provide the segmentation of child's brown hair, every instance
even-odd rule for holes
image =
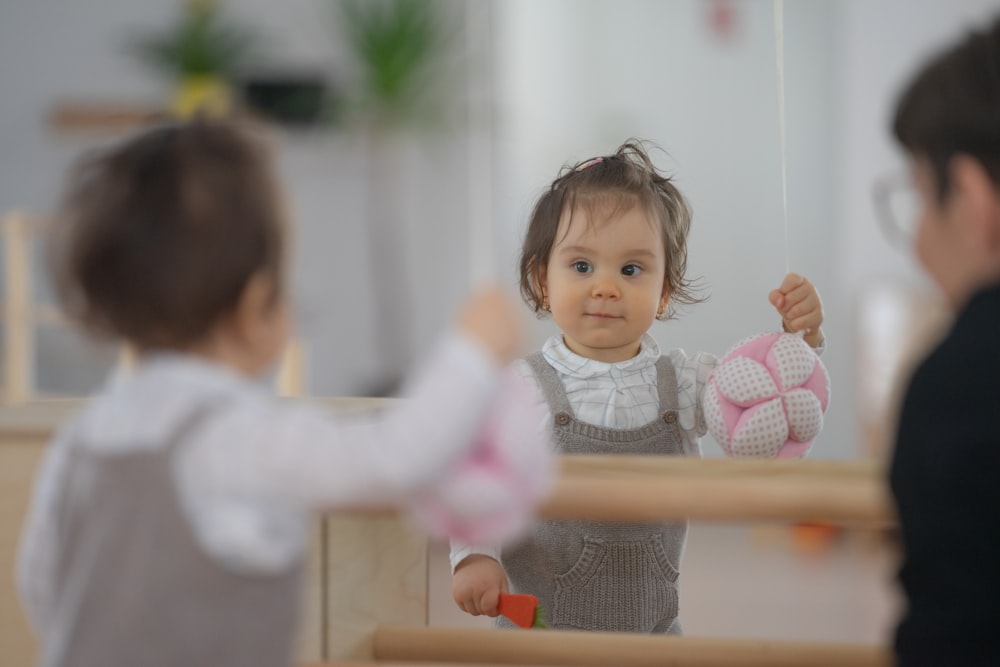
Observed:
[[[161,348],[178,349],[200,341],[222,317],[234,311],[250,279],[260,274],[273,285],[275,300],[281,296],[285,233],[281,199],[266,144],[249,128],[226,122],[200,120],[156,127],[111,148],[84,157],[73,169],[52,230],[50,257],[57,296],[68,315],[96,335],[124,338],[141,349]]]
[[[547,264],[556,240],[560,219],[567,211],[571,214],[580,206],[592,211],[599,210],[611,218],[616,212],[629,210],[636,205],[643,208],[660,229],[666,260],[664,287],[669,289],[672,314],[675,304],[696,303],[704,300],[696,295],[693,283],[685,278],[687,259],[687,238],[691,222],[691,213],[687,202],[670,178],[657,170],[640,140],[628,140],[611,155],[589,159],[572,166],[564,166],[559,175],[537,202],[531,215],[520,258],[520,288],[523,298],[536,313],[545,310],[542,296],[538,290],[539,273]]]
[[[1000,18],[994,18],[986,28],[970,31],[964,40],[933,56],[907,85],[897,100],[892,125],[893,135],[905,149],[928,159],[934,171],[938,198],[943,200],[950,192],[950,159],[960,153],[970,155],[980,162],[994,183],[1000,186]]]

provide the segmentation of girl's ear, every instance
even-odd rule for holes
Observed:
[[[662,291],[661,295],[660,302],[661,309],[665,309],[669,306],[672,293],[669,284],[665,282]]]
[[[533,261],[529,272],[532,276],[533,290],[535,294],[536,301],[540,304],[546,304],[548,296],[547,279],[547,267],[544,265],[537,265]]]

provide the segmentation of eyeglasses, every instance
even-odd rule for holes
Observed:
[[[905,172],[895,172],[879,179],[874,185],[873,194],[878,223],[884,235],[893,246],[910,249],[918,225],[921,208],[920,200],[909,173]]]

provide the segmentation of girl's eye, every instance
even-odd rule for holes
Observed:
[[[588,273],[592,271],[592,267],[588,262],[584,261],[576,261],[573,265],[573,269],[579,273]]]
[[[638,266],[633,264],[629,264],[624,266],[621,271],[623,275],[632,277],[637,276],[642,272],[642,268]]]

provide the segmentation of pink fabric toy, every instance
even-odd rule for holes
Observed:
[[[551,448],[551,436],[542,398],[535,389],[522,378],[508,375],[491,410],[484,421],[477,445],[438,485],[410,506],[418,523],[434,536],[452,538],[474,543],[496,543],[515,537],[527,526],[537,505],[546,497],[554,484],[555,458]]]
[[[815,351],[797,335],[785,333],[768,333],[748,338],[731,348],[710,375],[705,389],[703,409],[709,431],[730,457],[796,458],[805,456],[815,438],[821,430],[829,399],[829,380],[826,370]]]

